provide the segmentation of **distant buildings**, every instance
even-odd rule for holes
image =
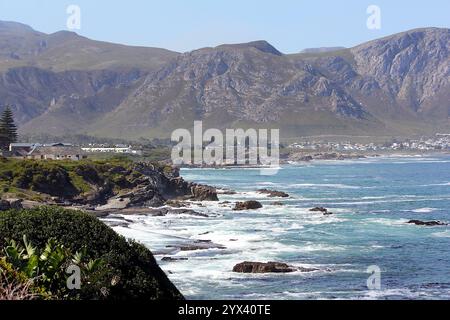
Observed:
[[[14,143],[10,145],[9,152],[4,152],[4,156],[15,158],[25,159],[42,160],[71,160],[76,161],[88,158],[81,148],[73,146],[74,145],[63,143],[42,144],[36,143]]]
[[[2,155],[6,157],[22,159],[47,160],[72,160],[76,161],[87,158],[87,154],[92,153],[103,153],[124,154],[141,155],[144,153],[140,150],[136,150],[131,146],[123,145],[121,144],[113,146],[97,145],[90,145],[86,147],[78,147],[68,143],[52,143],[48,144],[32,143],[11,143],[8,151],[2,152]]]
[[[398,151],[402,150],[421,151],[450,151],[450,134],[437,134],[436,136],[431,138],[411,139],[401,142],[397,141],[398,142],[385,143],[381,144],[369,143],[364,144],[362,143],[340,142],[332,142],[314,141],[294,143],[289,146],[290,148],[302,150],[314,150],[337,151],[357,151]]]
[[[96,146],[82,147],[82,150],[87,153],[108,153],[123,154],[127,154],[142,155],[142,151],[140,150],[135,150],[130,146],[120,144],[112,147],[108,146]]]

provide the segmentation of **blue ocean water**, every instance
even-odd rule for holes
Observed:
[[[158,259],[169,254],[163,250],[174,240],[189,239],[211,240],[227,249],[170,252],[173,257],[183,257],[189,260],[159,263],[170,278],[188,299],[450,299],[450,226],[426,227],[407,224],[410,219],[450,221],[450,156],[436,156],[432,157],[399,157],[366,159],[354,161],[336,161],[284,166],[276,176],[262,176],[257,169],[233,169],[229,170],[199,169],[183,170],[182,175],[187,180],[239,191],[234,195],[220,195],[221,202],[192,208],[210,214],[209,218],[185,216],[152,217],[142,216],[126,217],[134,222],[129,228],[117,227],[118,232],[141,241],[154,251]],[[282,274],[254,275],[231,273],[233,266],[243,261],[277,261],[299,266],[317,268],[317,272]],[[248,199],[262,201],[264,209],[246,212],[232,212],[233,202]],[[381,290],[369,290],[367,286],[368,267],[374,265],[381,269]],[[271,199],[254,191],[262,188],[284,191],[292,196],[288,199]],[[323,206],[335,213],[331,217],[310,212],[309,208]],[[282,201],[286,206],[273,205],[274,201]]]

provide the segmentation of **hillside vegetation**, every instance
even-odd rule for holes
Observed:
[[[134,188],[145,175],[134,170],[134,162],[125,158],[113,158],[102,160],[85,160],[77,162],[71,161],[45,161],[23,160],[0,158],[0,190],[2,197],[18,198],[37,201],[47,201],[49,197],[53,197],[82,202],[89,199],[93,201],[102,202],[108,195],[117,194],[123,189]],[[154,164],[155,171],[170,173],[172,169],[162,165]]]

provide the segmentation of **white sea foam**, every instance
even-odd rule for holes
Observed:
[[[418,208],[420,209],[416,209],[412,210],[412,212],[417,213],[429,213],[439,210],[436,208]]]
[[[357,186],[353,186],[342,184],[321,184],[307,183],[303,183],[301,184],[290,184],[289,187],[296,188],[327,188],[346,189],[358,189],[361,188]]]
[[[433,233],[432,235],[435,237],[442,238],[450,238],[450,230],[445,230],[447,231]]]

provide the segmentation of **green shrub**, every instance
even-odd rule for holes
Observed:
[[[8,244],[6,239],[20,241],[25,235],[29,241],[39,248],[44,248],[49,239],[55,239],[59,243],[73,252],[80,252],[85,249],[86,259],[100,259],[105,262],[103,276],[97,280],[96,286],[87,287],[80,298],[85,299],[93,299],[102,298],[97,295],[97,288],[106,288],[108,292],[105,295],[107,299],[118,300],[179,299],[183,297],[158,266],[151,252],[143,246],[134,242],[130,242],[116,233],[96,218],[86,213],[54,207],[42,207],[34,210],[12,210],[0,213],[0,247],[4,247]]]
[[[85,250],[74,254],[67,248],[60,244],[55,239],[49,239],[45,247],[40,249],[32,245],[24,235],[23,240],[23,246],[14,240],[10,240],[8,245],[2,251],[6,256],[2,259],[11,265],[13,269],[27,278],[27,281],[32,281],[31,291],[36,294],[36,298],[67,299],[78,299],[84,296],[86,292],[90,292],[90,297],[100,298],[104,296],[102,288],[98,286],[99,280],[105,273],[103,268],[103,261],[99,259],[87,261],[85,258]],[[69,266],[77,266],[80,270],[80,280],[84,285],[81,291],[68,289],[67,284],[68,275],[66,271]],[[21,280],[20,282],[25,284],[28,282]]]

